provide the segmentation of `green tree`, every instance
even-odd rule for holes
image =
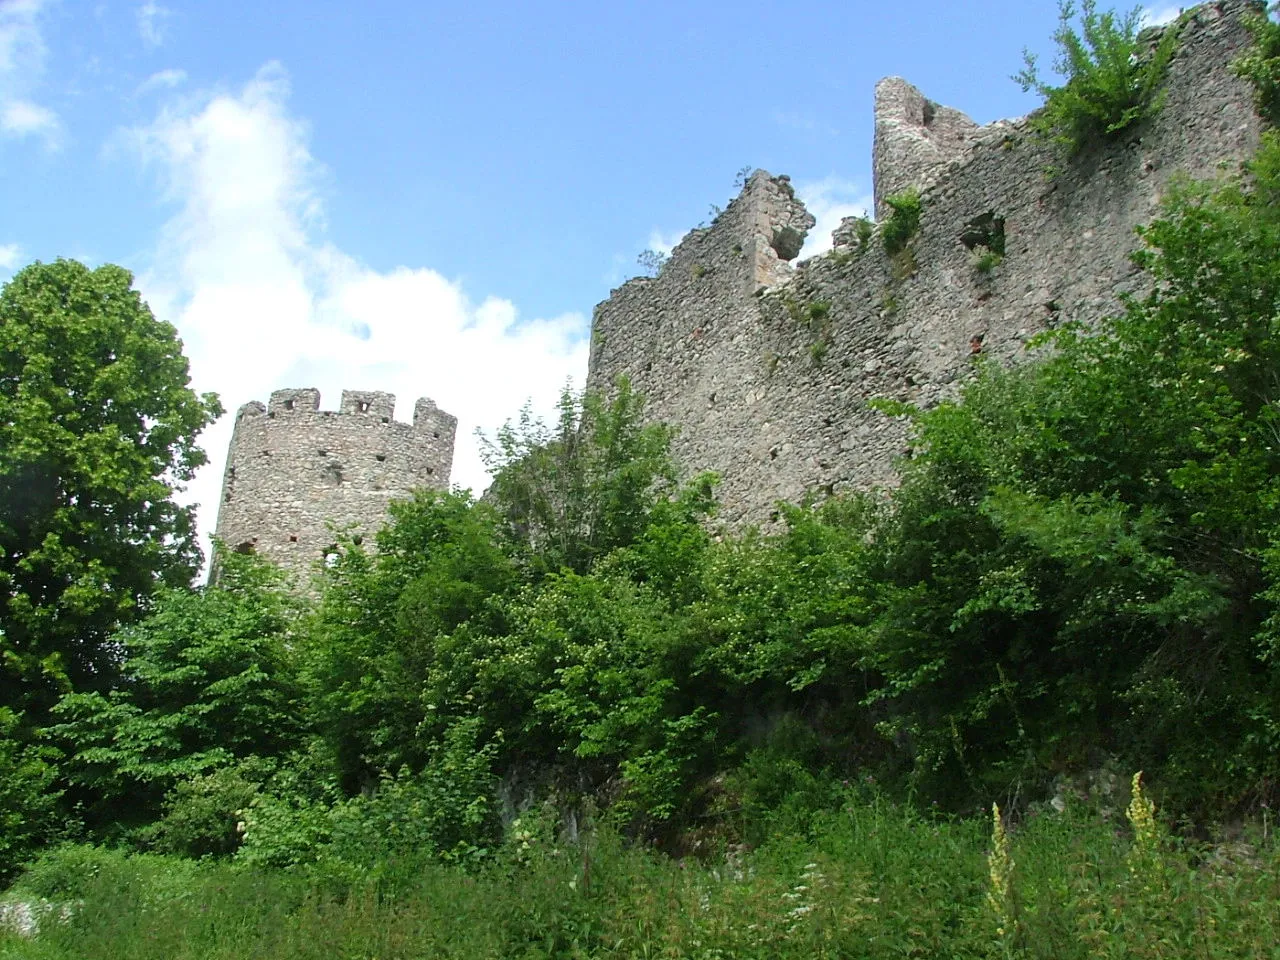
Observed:
[[[950,784],[1008,783],[1090,761],[1097,749],[1118,751],[1149,771],[1159,771],[1184,809],[1225,807],[1267,797],[1280,776],[1280,675],[1276,658],[1276,546],[1280,539],[1280,330],[1275,312],[1280,286],[1280,140],[1269,134],[1241,182],[1182,184],[1169,192],[1162,217],[1142,232],[1147,246],[1136,258],[1152,279],[1153,291],[1092,330],[1069,326],[1048,337],[1055,350],[1042,363],[1012,371],[986,366],[960,402],[915,414],[919,456],[907,465],[890,520],[873,536],[884,565],[874,574],[904,591],[883,616],[865,664],[881,677],[878,698],[892,705],[897,733],[916,750],[920,769]]]
[[[1079,11],[1080,31],[1071,26],[1078,9],[1072,0],[1061,0],[1059,26],[1052,37],[1059,47],[1053,69],[1066,81],[1059,87],[1046,82],[1039,75],[1035,55],[1024,52],[1025,68],[1012,78],[1025,90],[1033,90],[1045,98],[1044,108],[1030,118],[1033,128],[1067,147],[1072,154],[1097,143],[1156,113],[1161,105],[1161,89],[1177,43],[1181,20],[1166,27],[1154,47],[1150,49],[1138,38],[1144,12],[1137,6],[1119,18],[1113,11],[1098,12],[1095,0],[1081,0]]]
[[[527,569],[536,577],[565,568],[584,574],[599,557],[635,541],[646,527],[652,510],[677,492],[675,469],[669,453],[672,429],[662,424],[643,422],[643,400],[623,379],[609,399],[595,391],[577,396],[567,389],[561,394],[557,422],[551,426],[533,417],[527,407],[516,424],[507,423],[492,440],[485,439],[482,453],[495,478],[488,494],[506,518],[506,530]]]
[[[391,504],[388,524],[377,535],[373,553],[348,543],[330,570],[321,603],[306,635],[304,658],[311,708],[318,730],[332,752],[342,786],[349,792],[375,785],[382,773],[408,766],[417,771],[425,761],[427,741],[423,736],[423,688],[437,664],[440,639],[463,627],[488,632],[504,629],[502,598],[517,584],[517,570],[499,533],[500,517],[491,504],[473,501],[468,493],[422,490],[411,499]]]
[[[117,674],[119,652],[107,639],[118,624],[138,618],[158,584],[186,585],[199,565],[191,508],[175,505],[172,495],[206,459],[194,439],[222,410],[213,394],[198,396],[188,387],[188,365],[172,326],[157,321],[132,285],[132,275],[116,266],[91,269],[71,260],[35,264],[18,272],[0,291],[0,692],[0,704],[27,711],[28,719],[37,723],[61,690],[106,689]]]
[[[278,573],[257,558],[227,553],[217,583],[197,591],[176,587],[158,593],[151,616],[120,631],[113,639],[124,652],[121,683],[109,693],[95,691],[66,694],[52,710],[57,721],[46,734],[67,751],[61,773],[78,794],[112,818],[141,820],[155,813],[161,799],[173,785],[250,757],[279,757],[300,745],[302,732],[301,694],[289,641],[296,618],[290,595],[280,586]],[[129,816],[120,817],[119,804],[128,800]]]

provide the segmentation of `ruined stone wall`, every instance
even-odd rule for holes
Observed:
[[[882,396],[930,404],[952,394],[972,369],[976,352],[1013,362],[1029,336],[1066,320],[1094,321],[1117,307],[1117,293],[1141,290],[1146,281],[1128,259],[1139,242],[1133,230],[1152,219],[1171,175],[1204,177],[1233,168],[1256,148],[1260,130],[1249,87],[1229,73],[1228,63],[1249,41],[1238,20],[1246,2],[1223,0],[1196,8],[1185,24],[1178,52],[1170,67],[1163,110],[1123,139],[1068,164],[1021,122],[974,129],[948,114],[941,148],[910,127],[917,100],[895,80],[877,100],[897,122],[877,125],[877,175],[895,192],[915,182],[924,188],[921,228],[906,253],[890,259],[875,236],[863,247],[842,231],[843,246],[791,269],[785,262],[799,247],[775,239],[812,225],[786,179],[759,172],[710,228],[693,232],[678,246],[657,278],[628,281],[595,311],[589,385],[602,388],[624,373],[649,399],[651,416],[680,426],[674,454],[688,473],[708,469],[721,473],[722,517],[731,523],[768,521],[775,500],[894,482],[894,460],[906,450],[905,424],[867,408],[868,398]],[[976,268],[974,247],[993,244],[1002,228],[1005,259],[987,273]]]
[[[901,77],[888,77],[876,83],[874,104],[875,134],[873,145],[873,175],[876,216],[890,213],[884,199],[913,186],[922,190],[941,174],[950,162],[967,154],[984,130],[962,112],[927,99],[920,91]]]
[[[363,536],[382,526],[390,499],[406,497],[416,487],[448,487],[457,421],[426,398],[416,401],[412,425],[393,420],[395,397],[387,392],[343,391],[339,411],[321,410],[318,389],[276,390],[266,406],[254,400],[238,410],[224,477],[216,534],[228,549],[256,553],[286,569],[297,582],[305,582],[335,543],[330,524]]]

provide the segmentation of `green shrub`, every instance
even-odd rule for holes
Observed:
[[[1266,13],[1254,11],[1247,12],[1242,19],[1253,40],[1252,47],[1232,62],[1231,67],[1236,75],[1252,83],[1255,89],[1257,105],[1262,116],[1273,125],[1280,123],[1280,25],[1268,17],[1280,11],[1280,2],[1271,2]]]
[[[83,844],[69,843],[53,847],[43,852],[26,866],[15,888],[24,895],[53,900],[73,900],[83,897],[90,884],[102,874],[120,868],[130,860],[130,854],[122,850]]]
[[[922,200],[918,189],[913,187],[885,198],[885,202],[892,211],[881,226],[881,241],[886,252],[891,256],[895,256],[905,249],[918,230],[922,211]]]
[[[980,246],[973,249],[972,262],[973,268],[980,274],[989,274],[1004,260],[1003,255],[990,248]]]
[[[24,859],[54,836],[63,825],[59,816],[58,803],[61,793],[54,788],[56,770],[46,755],[47,751],[17,740],[18,720],[11,710],[0,706],[0,883],[6,880]]]
[[[496,842],[498,833],[493,765],[498,744],[478,740],[479,718],[470,718],[453,723],[441,740],[427,746],[427,760],[422,770],[384,774],[375,787],[345,800],[298,785],[281,784],[258,795],[244,812],[244,842],[235,859],[254,866],[290,867],[321,862],[339,866],[337,874],[355,876],[363,872],[378,873],[378,866],[411,856],[416,864],[424,859],[475,860],[485,856]]]
[[[1161,105],[1161,88],[1180,33],[1180,21],[1165,28],[1154,48],[1149,51],[1139,36],[1143,12],[1138,6],[1120,18],[1112,11],[1098,13],[1095,0],[1082,0],[1079,10],[1079,32],[1071,25],[1077,11],[1073,0],[1060,0],[1060,24],[1053,38],[1059,48],[1053,68],[1066,82],[1058,87],[1040,79],[1035,56],[1024,51],[1025,68],[1013,77],[1025,91],[1033,90],[1045,98],[1044,107],[1031,118],[1032,128],[1062,144],[1074,154],[1157,113]]]
[[[858,241],[860,249],[864,248],[874,233],[874,224],[870,217],[866,216],[859,216],[856,222],[855,235]]]
[[[232,854],[240,844],[244,812],[258,795],[269,768],[260,761],[225,767],[178,783],[166,796],[164,816],[145,834],[159,852],[178,854],[196,858],[204,856],[224,856]]]

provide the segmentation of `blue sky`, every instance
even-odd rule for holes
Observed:
[[[180,329],[198,389],[219,391],[228,410],[283,386],[320,386],[323,407],[335,408],[341,387],[394,390],[406,419],[416,396],[427,395],[461,418],[455,482],[478,487],[485,481],[471,433],[496,427],[528,398],[547,409],[565,379],[582,380],[591,308],[630,275],[642,249],[667,245],[730,198],[735,172],[747,165],[789,174],[820,221],[805,253],[822,249],[839,217],[863,210],[871,191],[872,92],[877,79],[895,73],[981,122],[1024,114],[1036,104],[1011,81],[1025,45],[1049,61],[1058,7],[1050,0],[782,5],[759,2],[612,3],[256,2],[0,0],[0,280],[25,263],[64,256],[127,266],[156,314]],[[188,493],[200,503],[216,505],[230,416],[205,434],[211,462]]]

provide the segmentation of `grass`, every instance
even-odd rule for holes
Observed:
[[[989,866],[991,819],[939,820],[873,796],[850,796],[841,808],[796,819],[755,851],[723,854],[700,861],[674,859],[600,831],[581,846],[540,841],[508,851],[479,871],[422,861],[393,882],[353,881],[318,869],[307,873],[267,872],[219,863],[68,847],[45,858],[12,893],[78,903],[71,922],[47,925],[34,940],[0,933],[0,958],[7,960],[141,960],[145,958],[394,960],[398,958],[673,957],[718,958],[1008,956],[1061,960],[1090,957],[1280,957],[1280,859],[1273,839],[1257,845],[1244,861],[1218,865],[1203,851],[1176,846],[1161,833],[1156,855],[1137,857],[1127,827],[1072,811],[1032,816],[1010,831],[1009,907],[1015,919],[1008,937],[997,935]]]

